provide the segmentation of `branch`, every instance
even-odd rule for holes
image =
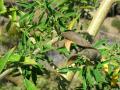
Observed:
[[[90,25],[89,24],[88,30],[87,30],[90,35],[94,37],[96,36],[98,32],[100,27],[104,20],[106,16],[109,11],[109,10],[114,2],[116,1],[114,0],[103,0],[101,3],[101,4],[93,18]]]
[[[9,69],[8,69],[1,74],[0,75],[0,80],[1,80],[12,72],[17,68],[11,68]]]

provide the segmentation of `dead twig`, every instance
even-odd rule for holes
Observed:
[[[13,72],[16,68],[10,68],[4,71],[4,72],[0,74],[0,80],[4,79],[6,76]]]

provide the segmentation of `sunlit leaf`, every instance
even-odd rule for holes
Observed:
[[[38,90],[34,83],[29,80],[25,78],[24,81],[25,86],[27,90]]]
[[[21,57],[22,56],[16,53],[15,53],[11,55],[9,59],[10,62],[18,62],[20,59]]]
[[[119,78],[120,76],[119,71],[120,73],[120,67],[116,68],[114,71],[113,69],[113,73],[111,83],[112,86],[116,86]]]
[[[103,69],[106,73],[107,72],[109,71],[108,65],[110,61],[107,61],[103,56],[101,60],[101,61],[105,62],[101,65],[103,65]]]
[[[36,59],[31,59],[31,57],[29,56],[27,57],[25,57],[25,59],[23,63],[26,64],[34,65],[37,64],[35,60]]]
[[[4,55],[0,60],[0,73],[1,73],[7,63],[10,58],[10,57],[15,49],[15,47],[13,48]]]
[[[117,67],[114,71],[113,69],[113,73],[111,82],[111,86],[117,86],[117,82],[119,82],[118,79],[119,81],[120,73],[120,67]]]
[[[72,29],[76,22],[79,17],[79,15],[71,21],[70,22],[68,25],[68,30],[72,30]]]

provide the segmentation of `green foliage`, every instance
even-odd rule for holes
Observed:
[[[27,89],[28,90],[39,90],[35,87],[34,83],[33,83],[29,80],[25,78],[24,81],[25,85]]]
[[[4,0],[0,0],[0,14],[2,14],[6,12],[6,7],[4,5]]]
[[[0,74],[2,72],[5,67],[7,63],[10,58],[10,57],[12,54],[15,48],[13,48],[5,54],[0,60]]]
[[[111,83],[114,81],[115,81],[114,83],[120,82],[119,81],[119,76],[120,76],[119,72],[120,66],[119,68],[120,61],[119,63],[120,58],[119,54],[120,52],[120,48],[119,44],[115,44],[111,45],[107,44],[107,40],[100,40],[96,42],[93,46],[99,49],[100,53],[101,53],[103,58],[99,62],[99,63],[95,65],[91,65],[85,62],[89,62],[87,61],[86,61],[84,57],[78,57],[75,63],[76,63],[76,66],[72,67],[73,66],[59,69],[59,72],[62,73],[66,73],[70,71],[77,72],[79,72],[79,75],[78,80],[79,78],[82,83],[82,87],[85,90],[90,89],[88,88],[94,89],[92,88],[103,89],[105,90],[105,88],[109,89],[113,87]],[[114,77],[114,75],[117,79],[113,79]],[[120,87],[116,87],[117,90]],[[116,75],[115,75],[112,73],[116,73]],[[81,87],[77,87],[80,88],[81,88]],[[107,66],[109,67],[106,67]]]
[[[52,68],[48,66],[46,68],[44,65],[44,61],[48,61],[48,63],[52,64],[46,59],[45,54],[46,52],[52,49],[58,50],[59,52],[69,58],[71,54],[64,46],[60,47],[55,47],[51,44],[49,43],[57,37],[59,41],[62,41],[63,39],[60,34],[68,29],[68,28],[71,22],[73,27],[72,29],[77,31],[78,27],[77,28],[75,24],[76,23],[78,24],[82,17],[83,19],[85,16],[87,12],[87,17],[90,11],[96,9],[98,6],[98,0],[33,0],[32,3],[28,2],[26,1],[28,0],[17,0],[17,5],[20,6],[15,9],[16,10],[6,12],[6,15],[12,17],[12,18],[7,26],[7,27],[8,32],[16,30],[18,31],[11,35],[20,35],[20,38],[15,42],[18,42],[17,47],[15,52],[12,51],[15,49],[12,49],[6,53],[5,54],[0,60],[0,72],[2,72],[4,68],[5,70],[5,65],[8,65],[7,69],[8,68],[12,66],[12,67],[16,67],[20,69],[19,71],[24,78],[24,84],[27,90],[37,90],[36,85],[37,78],[39,80],[37,76],[41,75],[42,76],[46,75],[48,80],[51,71],[45,69],[48,68]],[[99,61],[94,65],[93,65],[88,62],[88,58],[79,55],[75,60],[77,60],[74,62],[75,66],[68,66],[61,68],[57,68],[58,71],[57,74],[65,74],[70,71],[77,72],[79,72],[79,77],[77,78],[81,80],[81,86],[77,88],[87,90],[96,88],[105,90],[105,88],[110,89],[114,86],[110,85],[111,81],[114,80],[113,76],[118,76],[119,78],[119,71],[114,71],[119,68],[120,60],[120,55],[119,57],[120,52],[120,48],[119,44],[109,45],[106,40],[101,40],[96,42],[93,46],[99,50],[104,60]],[[64,79],[59,75],[56,77],[52,77],[52,79],[55,78],[59,79],[57,78],[59,77],[61,81],[57,82],[59,84],[63,83],[61,87],[65,87],[60,90],[65,90],[66,85],[63,85]],[[105,72],[105,68],[103,67],[108,64],[108,72]],[[10,31],[10,29],[13,24],[16,28],[17,29],[13,28]],[[119,82],[119,79],[115,79],[115,83]],[[77,49],[78,48],[76,44],[75,49]],[[44,90],[44,87],[39,89]],[[50,87],[46,89],[50,90]],[[58,85],[59,87],[57,88],[62,88]],[[56,72],[55,73],[53,76],[55,76]],[[13,8],[15,7],[10,7]]]

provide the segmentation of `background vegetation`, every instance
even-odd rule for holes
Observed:
[[[24,89],[31,90],[83,90],[81,89],[88,90],[113,90],[111,89],[119,90],[120,86],[120,43],[108,40],[104,38],[101,40],[96,40],[92,45],[92,47],[97,49],[101,53],[101,57],[98,61],[94,59],[94,64],[87,58],[78,53],[80,47],[76,44],[72,44],[70,48],[68,43],[65,47],[62,42],[64,38],[61,34],[62,32],[66,32],[67,30],[71,30],[75,32],[83,32],[87,29],[91,19],[93,18],[94,11],[99,7],[100,2],[97,0],[0,0],[0,50],[0,56],[1,54],[0,61],[0,84],[1,90],[26,90]],[[61,55],[64,55],[66,60],[72,59],[72,60],[75,65],[71,65],[53,68],[52,64],[54,64],[54,60],[58,60],[56,63],[62,65],[60,60],[59,62],[59,56],[61,59]],[[48,57],[46,53],[51,50],[54,50],[61,54],[52,58]],[[67,80],[66,78],[62,76],[68,74],[70,72],[76,72],[76,73],[71,81]],[[118,24],[120,21],[115,21],[111,24],[119,29],[119,25]],[[72,50],[77,50],[78,57],[72,56]],[[12,82],[10,83],[7,82]]]

